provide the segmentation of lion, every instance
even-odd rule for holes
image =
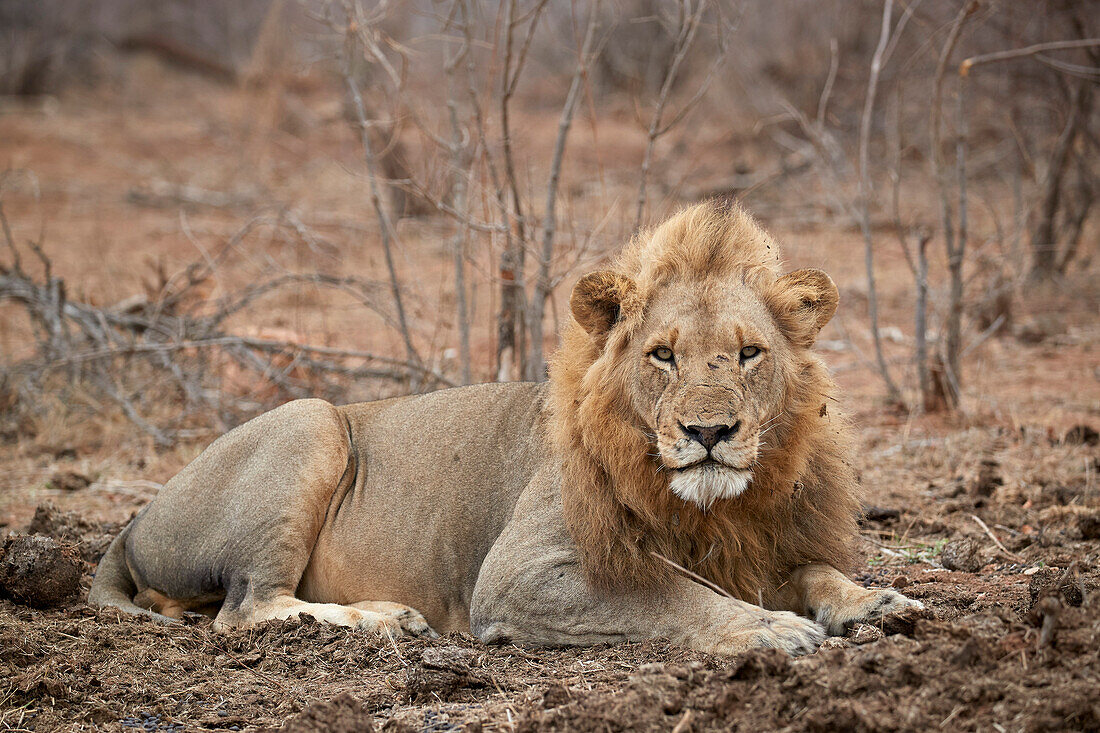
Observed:
[[[551,360],[549,383],[484,384],[339,407],[317,399],[295,400],[247,422],[218,439],[170,481],[113,542],[98,569],[88,601],[169,621],[195,610],[212,614],[218,631],[307,614],[321,621],[387,633],[469,632],[490,643],[573,646],[664,637],[681,646],[723,655],[765,646],[803,655],[856,623],[921,605],[890,589],[866,589],[848,579],[860,505],[848,427],[834,408],[836,388],[811,346],[838,306],[838,290],[826,273],[809,268],[780,275],[778,245],[738,206],[708,203],[685,209],[660,226],[637,235],[608,269],[583,276],[572,291],[562,345]]]

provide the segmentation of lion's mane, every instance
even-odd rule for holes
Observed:
[[[810,350],[810,327],[798,317],[798,287],[778,286],[779,248],[748,214],[735,206],[706,204],[686,209],[656,229],[639,233],[611,266],[613,271],[628,276],[634,285],[615,295],[621,304],[617,325],[604,336],[588,334],[574,319],[564,329],[562,345],[551,360],[551,433],[562,464],[562,500],[568,528],[580,551],[582,565],[592,581],[600,587],[650,587],[667,579],[670,569],[655,553],[695,572],[747,602],[766,602],[785,572],[808,562],[826,562],[843,569],[850,563],[858,509],[857,479],[849,462],[850,430],[834,409],[836,388],[821,361]],[[795,361],[785,373],[797,376],[785,385],[785,401],[775,428],[769,432],[769,449],[762,452],[749,489],[736,498],[719,500],[706,511],[675,496],[668,488],[668,473],[660,470],[645,425],[632,406],[633,365],[630,346],[653,294],[682,283],[716,278],[738,278],[758,293],[792,343]]]

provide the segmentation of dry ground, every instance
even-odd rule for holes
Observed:
[[[981,342],[966,358],[966,415],[947,418],[899,413],[884,406],[870,362],[859,234],[831,224],[807,225],[785,215],[781,190],[752,201],[783,244],[791,266],[824,266],[842,287],[841,314],[821,338],[861,434],[858,461],[869,509],[861,537],[867,561],[855,577],[864,584],[893,585],[928,605],[931,616],[857,632],[808,658],[789,660],[771,652],[724,660],[652,643],[579,650],[488,648],[463,635],[432,641],[379,639],[313,623],[271,624],[226,636],[212,634],[206,619],[171,628],[90,609],[80,599],[46,612],[0,600],[0,730],[238,730],[295,726],[297,730],[365,730],[367,719],[393,730],[839,730],[1087,730],[1100,728],[1100,610],[1095,601],[1100,580],[1100,454],[1095,429],[1100,426],[1100,298],[1093,271],[1075,273],[1057,288],[1024,291],[1015,311],[1016,330]],[[327,242],[318,253],[271,241],[257,242],[255,259],[224,275],[217,287],[230,288],[273,257],[286,266],[326,266],[379,277],[382,269],[356,168],[359,152],[338,113],[339,99],[323,87],[298,92],[312,124],[291,133],[277,125],[256,132],[250,93],[167,72],[148,59],[130,63],[109,88],[0,110],[0,168],[33,170],[4,189],[4,207],[20,236],[35,236],[44,223],[46,246],[73,293],[104,304],[137,294],[159,261],[169,270],[235,232],[247,218],[274,206],[294,208]],[[0,446],[0,531],[37,531],[77,545],[87,575],[111,534],[214,435],[159,452],[124,420],[98,418],[94,403],[55,404],[32,434],[9,436]],[[454,324],[438,316],[451,300],[445,221],[403,221],[402,269],[408,282],[418,338],[432,354],[454,344]],[[304,341],[383,351],[399,349],[397,336],[347,304],[310,292],[280,296],[239,326],[289,329]],[[640,155],[642,136],[613,115],[597,129],[578,127],[571,181],[601,180],[590,206],[613,205]],[[753,159],[727,132],[701,126],[675,156],[659,206],[671,205],[685,178],[711,176],[715,150],[736,161]],[[901,366],[910,347],[912,283],[896,248],[883,247],[880,264],[884,325],[899,329],[887,354]],[[231,206],[184,208],[142,197],[155,180],[232,193]],[[476,294],[475,369],[482,379],[490,372],[492,288],[483,280]],[[29,349],[28,330],[14,309],[0,305],[0,353],[6,358]],[[543,137],[552,125],[531,123],[524,134]],[[615,246],[610,240],[584,256],[587,263]]]

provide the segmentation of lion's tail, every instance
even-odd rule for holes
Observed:
[[[112,542],[99,563],[89,591],[88,604],[103,608],[112,607],[131,614],[149,616],[159,621],[175,623],[172,619],[136,605],[132,599],[138,591],[126,560],[126,541],[134,525],[140,519],[141,513],[126,526]]]

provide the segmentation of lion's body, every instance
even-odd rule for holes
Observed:
[[[307,613],[332,623],[414,632],[469,630],[485,639],[560,644],[665,637],[696,648],[727,653],[758,645],[807,652],[823,638],[820,626],[791,612],[812,615],[833,633],[855,620],[913,605],[895,592],[862,590],[836,571],[849,560],[858,502],[845,425],[831,407],[835,389],[809,346],[836,306],[835,285],[817,270],[777,276],[771,240],[741,211],[697,206],[631,244],[612,272],[589,275],[574,290],[572,321],[551,370],[551,383],[482,385],[338,408],[317,399],[292,402],[224,435],[172,480],[111,546],[92,587],[91,603],[177,616],[186,609],[214,608],[219,629]],[[673,563],[690,569],[734,594],[726,598],[669,570]]]
[[[367,599],[395,601],[420,610],[437,631],[469,631],[471,600],[483,560],[502,531],[538,465],[545,462],[544,385],[515,383],[472,386],[399,400],[379,411],[367,404],[338,408],[350,422],[356,474],[345,496],[336,498],[299,589],[304,600],[350,603]],[[476,487],[477,502],[470,502],[471,487]]]
[[[545,451],[544,385],[516,383],[480,385],[384,401],[335,407],[318,399],[292,402],[226,434],[166,485],[130,531],[127,556],[139,593],[150,587],[173,599],[216,596],[232,590],[236,575],[247,573],[258,557],[300,577],[287,578],[303,601],[344,604],[366,601],[390,601],[416,608],[437,631],[469,630],[470,603],[481,562],[500,533]],[[472,486],[477,486],[476,502],[469,501]],[[253,490],[265,478],[263,494]],[[257,467],[272,472],[261,479]],[[491,454],[502,460],[482,460]]]

